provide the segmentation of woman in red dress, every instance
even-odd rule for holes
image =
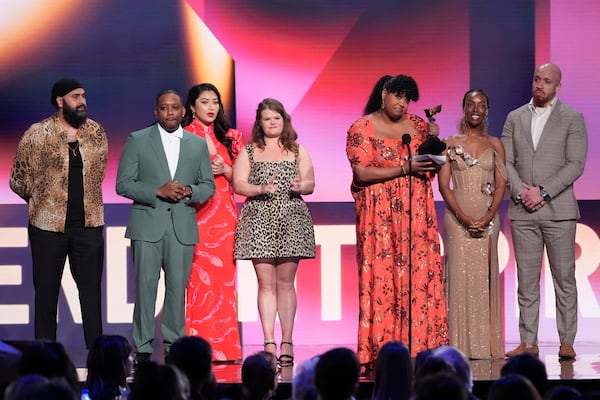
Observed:
[[[211,157],[213,173],[216,185],[215,195],[206,202],[197,206],[196,211],[200,240],[195,249],[192,271],[187,289],[186,316],[186,334],[190,336],[201,336],[212,345],[214,361],[239,361],[242,357],[237,312],[235,265],[233,254],[237,219],[238,214],[231,184],[233,162],[243,146],[241,132],[232,128],[224,113],[221,96],[215,85],[204,83],[192,87],[189,91],[186,106],[186,113],[183,123],[184,129],[194,133],[206,140]]]
[[[389,341],[400,341],[407,345],[413,357],[420,351],[448,344],[447,316],[438,229],[431,183],[438,169],[431,161],[417,161],[409,158],[408,145],[414,155],[429,133],[438,134],[438,125],[430,125],[417,116],[407,113],[410,101],[419,100],[418,88],[413,78],[400,75],[382,77],[375,87],[365,110],[366,115],[355,122],[348,130],[346,149],[353,173],[352,193],[355,201],[357,261],[359,270],[359,303],[358,356],[362,365],[371,368],[382,345]],[[403,138],[407,134],[411,135],[409,145]]]

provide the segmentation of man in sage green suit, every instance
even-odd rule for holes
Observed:
[[[147,128],[130,134],[121,155],[117,176],[116,189],[118,194],[133,200],[132,210],[125,236],[131,239],[135,274],[136,295],[133,320],[133,337],[136,347],[136,358],[137,362],[149,359],[153,351],[155,303],[160,270],[164,269],[165,281],[165,299],[163,308],[162,329],[165,352],[169,350],[171,344],[185,335],[185,291],[191,271],[194,246],[199,240],[194,204],[204,202],[214,194],[215,186],[208,149],[205,140],[181,128],[180,123],[185,113],[181,97],[176,91],[168,90],[158,93],[155,113],[159,122]]]

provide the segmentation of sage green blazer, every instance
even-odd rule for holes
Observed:
[[[150,127],[130,134],[122,152],[117,173],[116,192],[120,195],[133,200],[133,205],[126,231],[125,237],[135,240],[157,242],[163,237],[167,224],[172,224],[178,240],[183,244],[189,245],[197,243],[199,239],[194,204],[205,202],[215,193],[215,186],[208,149],[204,139],[184,130],[181,142],[179,159],[174,179],[171,176],[157,124]],[[156,194],[159,187],[171,180],[175,180],[192,188],[191,198],[186,198],[174,203],[160,199]]]

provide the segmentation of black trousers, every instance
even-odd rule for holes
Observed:
[[[29,224],[28,231],[32,255],[33,281],[35,293],[34,310],[34,326],[36,339],[56,340],[57,322],[57,306],[62,276],[66,259],[68,256],[71,273],[78,289],[86,347],[89,348],[95,339],[102,334],[101,289],[104,255],[104,246],[103,227],[85,228],[74,228],[68,229],[63,233],[52,232],[39,229]]]

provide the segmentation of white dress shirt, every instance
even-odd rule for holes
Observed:
[[[158,128],[165,153],[167,160],[172,179],[174,178],[176,171],[179,157],[181,140],[183,137],[183,130],[180,125],[177,130],[170,133],[168,132],[158,124]]]
[[[531,126],[532,138],[534,149],[536,149],[540,139],[542,132],[549,117],[552,112],[553,108],[556,103],[556,96],[547,107],[536,107],[533,102],[533,98],[530,100],[529,107],[532,113],[532,119]]]

